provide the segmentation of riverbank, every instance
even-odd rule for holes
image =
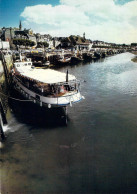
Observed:
[[[137,51],[132,51],[132,53],[136,56],[130,60],[132,60],[132,61],[137,63]]]

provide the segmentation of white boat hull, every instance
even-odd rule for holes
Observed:
[[[57,97],[52,97],[54,96],[48,97],[46,97],[38,94],[33,91],[29,90],[28,88],[23,85],[22,85],[20,81],[16,79],[15,75],[13,78],[15,89],[26,98],[29,100],[40,104],[40,106],[47,106],[48,108],[55,107],[64,107],[69,105],[72,106],[72,104],[78,102],[83,99],[83,98],[80,93],[79,91],[73,91],[61,96]]]

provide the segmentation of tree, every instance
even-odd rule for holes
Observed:
[[[72,45],[74,45],[75,47],[76,43],[76,37],[72,35],[70,36],[69,37],[70,41],[71,40]]]
[[[35,42],[27,39],[13,39],[13,44],[17,46],[17,45],[21,46],[19,45],[26,46],[31,46],[31,47],[35,45]]]
[[[46,41],[44,42],[39,42],[37,43],[37,47],[41,47],[40,48],[44,47],[44,48],[49,46],[49,45]]]
[[[137,43],[131,43],[131,46],[137,46]]]

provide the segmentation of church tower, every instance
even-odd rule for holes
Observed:
[[[83,38],[85,41],[85,31],[83,34]]]
[[[22,29],[21,19],[19,25],[19,30],[23,30]]]

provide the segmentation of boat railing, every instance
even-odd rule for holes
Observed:
[[[18,78],[19,77],[15,76],[18,82],[20,82],[23,86],[39,95],[47,97],[66,97],[66,93],[68,97],[70,95],[72,95],[72,91],[73,93],[73,94],[78,92],[79,90],[80,92],[80,83],[77,81],[71,81],[71,85],[70,82],[64,82],[56,84],[46,85],[41,85],[41,83],[37,83],[35,80],[35,82],[22,77]],[[24,78],[24,82],[23,80]]]
[[[78,84],[80,84],[81,81],[77,79],[73,79],[75,80],[71,80],[63,82],[53,83],[56,85],[64,85],[69,84],[69,85],[77,83],[76,84],[80,83]]]

